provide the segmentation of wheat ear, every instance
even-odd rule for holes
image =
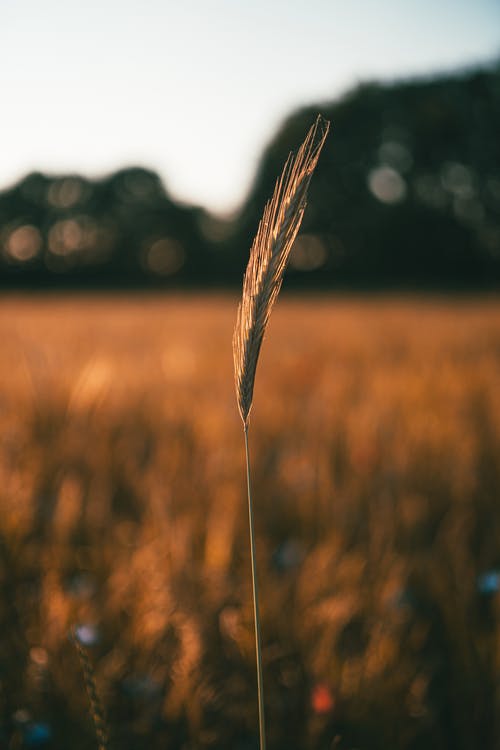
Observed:
[[[266,749],[263,678],[259,605],[256,565],[254,524],[248,432],[250,411],[252,406],[255,375],[261,346],[272,308],[281,287],[283,276],[291,249],[301,223],[306,204],[307,189],[329,130],[329,123],[319,115],[296,155],[290,155],[277,182],[272,199],[265,206],[264,213],[251,249],[249,261],[244,278],[242,300],[238,308],[237,319],[233,337],[233,350],[237,401],[244,428],[251,561],[253,594],[259,722],[260,750]]]
[[[247,426],[252,403],[256,368],[262,342],[272,308],[280,290],[285,269],[293,243],[299,229],[306,204],[307,190],[329,129],[329,123],[319,115],[296,155],[290,154],[286,162],[282,173],[276,184],[272,199],[266,205],[251,249],[249,262],[244,276],[242,300],[239,306],[233,338],[233,348],[237,401],[243,424]]]
[[[96,686],[94,669],[87,653],[78,635],[78,629],[74,628],[71,633],[72,640],[76,648],[83,674],[85,686],[90,706],[90,711],[98,743],[98,750],[108,750],[109,746],[107,727],[105,716]]]

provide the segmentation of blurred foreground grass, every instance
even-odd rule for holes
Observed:
[[[171,296],[164,298],[3,298],[0,310],[0,747],[95,748],[77,653],[67,634],[76,623],[93,661],[115,748],[230,748],[238,750],[257,748],[257,715],[251,594],[241,426],[234,397],[231,348],[236,298]],[[270,749],[490,749],[500,747],[500,302],[493,300],[281,298],[274,314],[257,378],[252,432],[269,740]]]

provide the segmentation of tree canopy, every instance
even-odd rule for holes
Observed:
[[[251,191],[237,216],[224,223],[199,207],[182,205],[168,195],[157,173],[138,167],[125,168],[105,178],[93,181],[76,174],[57,175],[29,174],[17,184],[0,192],[0,282],[3,287],[21,286],[50,287],[131,287],[240,284],[253,235],[288,153],[296,148],[319,111],[333,126],[310,188],[309,201],[301,232],[292,253],[287,283],[295,286],[452,288],[497,287],[500,280],[500,67],[426,79],[363,84],[336,101],[310,106],[291,115],[264,152]]]

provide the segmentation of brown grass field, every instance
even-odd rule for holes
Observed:
[[[242,428],[234,393],[231,345],[237,296],[75,297],[3,297],[0,309],[0,748],[36,747],[79,750],[97,748],[80,662],[69,631],[78,624],[106,712],[112,748],[119,750],[257,749],[257,705]],[[500,747],[500,300],[494,299],[284,297],[278,301],[261,354],[251,421],[258,564],[262,603],[265,692],[269,750],[494,750]]]

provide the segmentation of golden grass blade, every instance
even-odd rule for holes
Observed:
[[[238,406],[243,423],[247,426],[252,403],[256,367],[263,338],[272,308],[281,287],[283,276],[290,252],[301,223],[306,203],[308,186],[329,130],[329,123],[319,115],[296,155],[290,155],[277,182],[272,199],[265,206],[264,213],[251,249],[250,256],[244,279],[242,300],[239,306],[233,340],[233,349],[236,389]]]
[[[250,252],[250,257],[244,278],[242,300],[239,306],[233,340],[233,348],[237,401],[244,428],[252,581],[253,593],[259,724],[260,750],[266,749],[263,675],[255,543],[254,521],[248,436],[249,416],[252,404],[256,367],[263,338],[273,305],[280,290],[284,272],[293,243],[301,223],[306,204],[307,190],[329,129],[329,123],[319,115],[295,157],[290,155],[277,182],[272,199],[267,204]]]

